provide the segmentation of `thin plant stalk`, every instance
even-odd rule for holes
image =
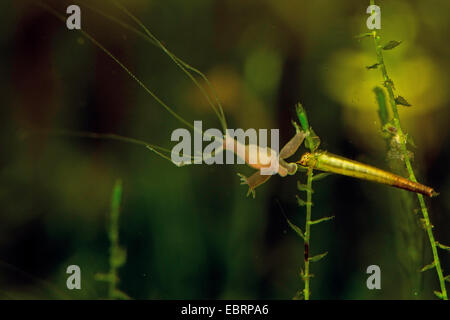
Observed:
[[[96,280],[108,282],[108,299],[131,299],[128,295],[118,289],[119,278],[118,273],[118,269],[124,265],[126,261],[126,250],[119,245],[119,223],[120,209],[122,194],[122,184],[121,180],[117,180],[114,186],[112,195],[108,229],[108,236],[110,244],[109,253],[109,271],[105,274],[96,274]]]
[[[305,300],[309,300],[310,296],[310,277],[311,279],[310,268],[309,253],[311,232],[310,228],[311,224],[312,200],[312,186],[313,170],[309,169],[307,172],[306,203],[306,209],[304,247],[304,259],[305,263],[304,280],[305,285],[304,288],[304,296]],[[306,135],[306,145],[310,147],[313,145],[310,128],[306,114],[306,113],[301,105],[297,105],[297,114],[302,128]]]
[[[109,284],[108,295],[110,298],[114,297],[118,282],[118,269],[119,265],[117,257],[120,253],[121,249],[119,245],[119,218],[120,206],[122,190],[121,182],[119,179],[115,184],[111,201],[111,210],[109,228],[110,252],[109,262],[110,266],[109,274],[111,278]]]
[[[314,177],[313,168],[308,168],[307,173],[307,181],[306,185],[302,185],[299,181],[298,185],[299,191],[306,191],[306,202],[298,197],[296,197],[300,206],[306,206],[305,229],[304,234],[297,226],[293,229],[304,239],[304,254],[305,270],[301,272],[301,276],[304,282],[303,296],[305,300],[309,300],[311,295],[310,282],[312,275],[310,271],[310,262],[318,261],[327,255],[327,252],[310,257],[310,252],[311,230],[311,225],[332,219],[334,217],[325,217],[314,221],[311,219],[312,215],[312,195],[313,191],[312,187],[312,183],[315,179],[319,179],[325,175],[321,174]],[[313,152],[318,148],[320,141],[310,126],[305,111],[299,102],[296,106],[296,112],[302,129],[305,133],[305,146]],[[293,227],[291,223],[289,224]]]
[[[310,277],[311,279],[310,270],[309,252],[310,236],[311,232],[310,231],[311,221],[312,193],[312,189],[313,169],[309,169],[307,175],[307,186],[306,193],[307,197],[306,204],[306,213],[305,230],[304,253],[305,268],[304,277],[305,281],[304,294],[305,300],[309,300],[310,296]]]
[[[393,124],[396,130],[404,164],[408,173],[409,179],[412,181],[417,182],[411,163],[407,148],[407,137],[403,131],[401,126],[400,117],[398,112],[397,103],[394,92],[394,86],[393,81],[389,78],[383,56],[383,47],[381,44],[381,38],[377,31],[373,30],[371,34],[374,42],[377,59],[377,65],[383,78],[385,88],[386,88],[393,117]],[[435,292],[440,297],[445,300],[448,300],[447,292],[445,284],[445,279],[437,250],[438,244],[435,238],[432,230],[433,226],[430,220],[428,210],[423,195],[416,193],[422,214],[423,222],[424,227],[428,236],[432,251],[433,257],[433,264],[436,270],[440,284],[441,292]],[[372,6],[375,1],[371,0],[370,2]]]

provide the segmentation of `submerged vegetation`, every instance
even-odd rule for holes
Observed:
[[[289,225],[304,241],[304,267],[300,271],[301,278],[304,283],[304,289],[298,292],[294,299],[304,298],[305,300],[309,300],[311,295],[310,284],[310,280],[313,276],[310,270],[310,262],[315,262],[320,260],[326,256],[329,252],[326,252],[312,256],[310,254],[311,226],[334,218],[334,216],[328,217],[323,217],[312,221],[312,205],[313,207],[312,196],[313,191],[312,182],[326,177],[330,173],[319,173],[314,175],[312,167],[306,169],[307,171],[307,183],[303,184],[299,181],[297,185],[299,191],[306,193],[306,201],[299,196],[296,196],[299,207],[306,207],[305,226],[305,232],[288,220],[287,219]],[[312,152],[316,151],[320,143],[320,139],[314,132],[310,126],[306,113],[302,105],[299,102],[296,106],[296,112],[303,131],[306,133],[305,144],[308,149]]]
[[[119,245],[119,222],[120,208],[122,196],[122,182],[118,179],[115,184],[111,199],[111,209],[110,211],[108,233],[110,243],[109,256],[109,264],[110,268],[108,273],[101,273],[96,275],[96,279],[108,283],[108,299],[130,299],[127,295],[118,289],[119,278],[118,269],[124,265],[126,261],[126,250]]]
[[[404,163],[409,179],[414,182],[417,182],[411,163],[411,153],[408,149],[408,144],[412,139],[402,128],[398,110],[398,106],[411,107],[411,104],[402,96],[395,93],[395,88],[393,80],[389,77],[384,59],[384,55],[383,51],[391,50],[403,43],[394,39],[383,45],[380,34],[376,29],[371,32],[366,34],[366,37],[373,39],[374,46],[377,58],[377,62],[366,69],[378,69],[383,79],[383,85],[388,94],[388,99],[389,103],[386,103],[385,96],[381,89],[377,86],[374,90],[376,96],[379,109],[379,115],[383,130],[386,135],[391,147],[390,152],[396,152],[391,149],[396,149],[400,151],[400,158]],[[448,301],[448,298],[445,281],[446,277],[444,276],[438,252],[438,248],[448,250],[449,246],[443,245],[436,241],[433,232],[433,225],[430,220],[427,206],[423,195],[420,192],[416,193],[422,216],[420,222],[426,233],[432,250],[433,261],[419,270],[422,272],[431,269],[435,269],[439,280],[440,291],[434,291],[437,297]],[[375,2],[371,0],[372,6]],[[388,114],[392,115],[390,120]]]
[[[90,259],[91,246],[78,239],[82,245],[77,253],[61,259],[61,264],[75,260],[90,266],[91,279],[108,283],[108,299],[128,299],[128,294],[133,297],[156,298],[287,298],[298,288],[293,281],[299,256],[303,259],[300,275],[305,287],[298,291],[294,299],[329,298],[375,298],[377,293],[367,291],[365,270],[368,264],[381,264],[384,279],[396,279],[395,259],[380,254],[391,242],[389,231],[372,223],[389,219],[375,211],[389,207],[388,200],[378,201],[372,212],[370,201],[384,199],[388,188],[358,190],[345,178],[327,178],[326,183],[314,184],[331,173],[316,173],[315,169],[324,170],[313,163],[303,164],[299,161],[288,164],[303,172],[296,184],[298,210],[289,208],[289,216],[304,217],[304,226],[299,227],[286,216],[287,224],[303,241],[303,255],[297,254],[297,244],[290,237],[280,238],[283,233],[278,212],[274,216],[262,203],[280,199],[290,207],[296,177],[279,179],[264,186],[256,200],[246,199],[242,189],[235,189],[239,180],[226,168],[173,168],[138,155],[132,161],[123,157],[127,153],[114,150],[104,162],[121,161],[128,164],[107,169],[91,168],[92,177],[78,174],[74,165],[63,166],[54,174],[65,178],[51,183],[58,188],[62,181],[67,184],[66,172],[74,171],[69,177],[81,186],[63,190],[69,204],[86,202],[80,211],[91,213],[101,211],[100,206],[88,207],[107,197],[106,191],[97,197],[83,190],[85,181],[96,181],[91,190],[108,189],[111,178],[106,178],[106,171],[125,177],[135,198],[127,202],[127,211],[140,213],[120,217],[122,194],[122,181],[116,180],[111,198],[108,231],[109,248],[96,246],[97,252],[108,252],[108,273],[98,273],[101,268]],[[153,69],[149,74],[138,75],[133,70],[138,68],[124,58],[107,37],[107,44],[83,28],[81,34],[124,71],[147,95],[142,113],[135,113],[141,136],[149,134],[155,142],[158,128],[164,140],[172,122],[148,106],[148,96],[184,126],[196,130],[185,117],[208,116],[207,111],[197,112],[184,107],[182,113],[160,97],[159,90],[164,91],[171,100],[201,109],[201,104],[192,93],[196,89],[219,121],[224,132],[230,124],[257,119],[261,128],[270,121],[274,127],[278,116],[281,131],[289,131],[289,119],[294,113],[300,125],[294,122],[295,133],[304,132],[304,147],[312,154],[316,154],[321,141],[310,125],[305,110],[299,102],[294,108],[291,100],[305,97],[308,113],[313,113],[323,131],[322,139],[327,149],[339,148],[335,136],[342,134],[340,153],[351,156],[357,153],[342,130],[336,125],[341,105],[318,99],[321,89],[313,71],[306,68],[306,74],[311,74],[317,88],[308,93],[309,78],[301,93],[296,86],[290,93],[294,98],[278,102],[263,89],[268,105],[281,105],[279,114],[269,112],[264,104],[247,92],[259,82],[249,81],[239,87],[233,73],[222,72],[222,78],[216,76],[217,84],[245,93],[235,109],[218,98],[228,90],[213,90],[216,84],[209,71],[204,73],[185,62],[168,49],[170,41],[160,41],[138,16],[145,17],[145,12],[136,13],[119,2],[112,0],[106,2],[118,11],[111,14],[108,6],[81,2],[82,8],[121,29],[113,36],[128,44],[130,33],[157,47],[187,78],[191,85],[182,88],[172,77],[175,73],[168,73],[169,84],[158,87],[160,78],[164,83],[165,71],[158,75],[159,64],[146,57]],[[413,142],[401,126],[398,106],[411,107],[409,99],[396,94],[393,81],[388,75],[382,51],[396,49],[402,42],[393,40],[382,46],[379,31],[362,34],[374,40],[377,62],[367,67],[368,72],[381,71],[384,89],[376,86],[375,90],[378,112],[389,153],[403,162],[413,186],[424,194],[434,195],[434,189],[418,184],[411,163],[411,154],[406,145]],[[53,130],[62,127],[58,124],[45,128],[45,132],[62,136],[63,140],[68,136],[121,141],[142,146],[169,161],[171,150],[145,141],[116,134],[121,127],[103,130],[82,125],[80,131]],[[417,193],[421,214],[420,222],[426,231],[434,260],[420,271],[436,269],[441,290],[434,293],[440,298],[447,299],[443,266],[437,250],[450,248],[436,241],[427,206],[422,194]],[[57,217],[48,220],[45,228],[52,229],[52,238],[76,220],[70,211],[67,219],[58,216],[65,206],[62,202],[55,210]],[[88,163],[66,141],[52,154],[62,155],[59,163]],[[289,75],[287,83],[280,80],[280,94],[295,81],[297,70],[288,64],[290,58],[286,58],[286,67],[277,71]],[[64,22],[67,17],[49,2],[33,1]],[[94,242],[99,230],[81,229],[79,238]],[[259,54],[256,50],[263,71],[265,61],[278,61],[280,54]],[[312,291],[312,264],[327,256],[327,263],[319,264]],[[386,288],[380,297],[398,297],[395,286]],[[316,232],[310,227],[335,218],[335,223],[322,227]],[[288,14],[279,5],[288,8],[287,4],[269,4],[282,15]],[[154,69],[156,82],[147,86],[147,77],[153,77]],[[315,213],[330,212],[334,215],[317,218]],[[94,225],[96,220],[87,215],[83,219]],[[415,260],[420,260],[419,248],[415,248]],[[113,118],[114,112],[107,107],[107,117]],[[448,196],[437,186],[442,195],[432,201]],[[116,71],[109,67],[110,76],[115,77]],[[289,110],[289,116],[283,116],[283,108]],[[331,248],[322,254],[317,248]],[[109,75],[103,75],[100,81],[106,82]],[[121,108],[129,108],[130,98]],[[280,63],[269,63],[274,70]],[[64,201],[55,196],[55,204]],[[150,114],[156,119],[143,120]],[[374,189],[377,195],[373,197],[368,196]],[[76,202],[73,198],[77,193],[81,195]],[[119,243],[119,220],[122,238]],[[248,48],[243,37],[241,46]],[[254,32],[249,27],[247,37]],[[119,268],[122,275],[119,288]],[[246,70],[259,71],[246,66]],[[81,47],[85,43],[77,39]],[[162,64],[161,71],[168,67]]]

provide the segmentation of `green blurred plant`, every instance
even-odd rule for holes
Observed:
[[[117,180],[114,187],[111,200],[111,207],[109,219],[108,234],[110,243],[109,256],[109,264],[110,268],[108,273],[100,273],[95,276],[96,280],[103,281],[108,283],[108,299],[130,299],[130,297],[117,288],[119,282],[118,269],[124,265],[126,261],[126,250],[119,245],[119,225],[120,207],[122,195],[122,184],[121,180]]]
[[[413,144],[411,138],[403,131],[398,110],[398,105],[403,106],[410,107],[411,105],[405,98],[395,93],[395,88],[393,80],[389,77],[384,60],[383,51],[394,49],[401,44],[401,41],[392,40],[382,46],[380,33],[375,29],[371,32],[358,36],[358,38],[370,37],[373,39],[377,58],[377,62],[366,69],[379,69],[383,79],[383,84],[388,94],[389,105],[386,101],[384,93],[380,87],[374,89],[379,109],[379,115],[385,135],[385,139],[390,139],[390,154],[393,148],[395,153],[399,153],[408,173],[409,179],[412,181],[417,182],[411,163],[412,153],[407,149],[407,144]],[[421,269],[420,272],[435,268],[438,277],[441,291],[434,291],[437,297],[448,301],[448,299],[445,281],[449,279],[449,276],[444,277],[437,249],[438,247],[445,250],[450,250],[448,246],[443,245],[436,241],[432,230],[433,226],[430,220],[428,210],[423,195],[416,193],[420,205],[420,209],[422,213],[421,224],[425,229],[429,239],[433,257],[433,261]],[[393,117],[389,120],[388,105]],[[369,4],[374,5],[375,1],[371,0]]]

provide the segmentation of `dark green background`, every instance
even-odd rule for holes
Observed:
[[[48,132],[60,129],[115,133],[171,148],[170,133],[181,126],[108,57],[78,32],[70,31],[52,15],[26,1],[0,1],[0,94],[1,98],[0,211],[0,297],[5,299],[30,298],[106,298],[106,285],[93,279],[95,274],[108,271],[108,251],[107,222],[114,180],[122,178],[124,190],[120,224],[120,242],[127,250],[127,262],[120,270],[120,289],[135,299],[291,299],[303,285],[298,274],[303,263],[303,243],[287,225],[283,213],[303,228],[305,209],[296,206],[296,180],[305,181],[304,173],[285,178],[275,176],[256,191],[256,199],[246,198],[247,189],[240,185],[236,173],[252,174],[251,168],[235,165],[198,165],[179,168],[139,146],[119,142],[59,136]],[[206,74],[221,97],[230,128],[279,128],[283,145],[293,134],[294,104],[300,100],[308,112],[311,125],[322,140],[322,149],[402,174],[388,164],[372,88],[382,83],[379,71],[364,68],[376,62],[372,40],[356,41],[353,36],[366,31],[366,1],[271,1],[197,0],[144,1],[132,0],[123,3],[177,55]],[[419,226],[416,195],[384,186],[333,175],[315,184],[313,218],[334,215],[335,220],[312,227],[311,255],[329,251],[327,258],[312,264],[312,299],[389,299],[434,298],[433,291],[439,289],[435,271],[416,272],[431,261],[429,242]],[[450,209],[448,126],[449,113],[448,42],[450,1],[381,1],[383,41],[404,40],[401,46],[386,53],[387,68],[399,91],[414,106],[400,110],[404,128],[416,142],[414,167],[419,180],[441,192],[440,197],[427,201],[437,240],[449,245]],[[82,26],[130,68],[140,79],[189,121],[202,120],[204,128],[219,128],[219,123],[195,87],[160,50],[82,5]],[[82,267],[82,291],[67,291],[65,270],[70,263]],[[382,270],[382,289],[371,291],[366,288],[366,268],[375,263]],[[89,1],[96,9],[131,22],[108,1]],[[78,1],[48,1],[59,13]],[[440,251],[443,268],[450,273],[449,253]]]

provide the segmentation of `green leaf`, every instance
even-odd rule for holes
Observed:
[[[438,298],[443,299],[444,299],[444,294],[443,296],[442,292],[436,291],[434,291],[434,293]]]
[[[296,196],[297,202],[299,206],[306,206],[307,202],[302,199],[297,195]]]
[[[361,39],[363,38],[372,36],[372,33],[368,32],[366,33],[364,33],[354,36],[355,39]]]
[[[302,103],[297,103],[296,106],[296,111],[302,130],[306,133],[305,142],[305,147],[306,147],[312,151],[315,151],[318,147],[320,143],[320,140],[313,130],[309,125],[308,119],[305,110],[301,104]]]
[[[309,276],[305,275],[305,274],[303,269],[301,267],[300,272],[300,276],[303,281],[305,281],[305,279],[309,278],[313,278],[314,276],[314,274],[310,273],[307,275]]]
[[[298,125],[296,121],[292,120],[291,121],[291,122],[295,129],[296,133],[298,133],[302,131],[302,130],[299,125]]]
[[[303,281],[305,278],[304,272],[303,268],[300,268],[300,276],[302,279]]]
[[[407,143],[414,148],[418,148],[417,147],[413,139],[410,135],[407,135]]]
[[[402,43],[402,41],[390,40],[392,41],[390,41],[381,49],[386,50],[390,50],[396,47]]]
[[[334,216],[328,216],[330,217],[325,217],[315,220],[310,221],[309,224],[312,225],[320,223],[326,221],[334,219]]]
[[[375,63],[375,64],[368,66],[365,67],[369,70],[372,69],[376,69],[380,64],[379,63]]]
[[[304,300],[304,295],[303,290],[298,290],[293,298],[293,300]]]
[[[320,173],[313,176],[312,181],[317,181],[321,180],[330,175],[332,175],[332,173],[328,173],[327,172],[323,173]]]
[[[401,105],[410,107],[411,105],[405,98],[401,96],[397,96],[397,98],[395,98],[395,101],[397,105]]]
[[[312,262],[316,262],[320,260],[325,257],[328,253],[329,252],[327,252],[317,255],[314,256],[309,258],[308,261]]]
[[[300,122],[300,124],[303,130],[307,133],[309,133],[309,129],[310,129],[308,120],[305,109],[303,107],[301,103],[300,102],[296,104],[296,112]]]
[[[450,275],[446,275],[448,276],[445,276],[444,280],[448,282],[450,282]]]
[[[310,126],[309,132],[310,130],[310,136],[305,138],[305,147],[309,149],[314,152],[316,150],[317,150],[320,144],[320,139],[311,127]]]
[[[125,293],[120,290],[116,289],[113,292],[113,297],[116,299],[127,300],[131,300],[131,298]]]
[[[423,267],[420,271],[421,272],[423,272],[431,269],[435,267],[435,263],[433,260],[433,262]]]
[[[303,238],[304,241],[305,239],[305,238],[304,234],[300,228],[294,224],[287,218],[286,219],[287,221],[289,226],[302,238]]]
[[[300,181],[298,181],[297,186],[298,190],[301,191],[311,191],[309,192],[314,193],[314,191],[305,184],[300,183]]]
[[[442,249],[445,250],[450,251],[450,246],[447,246],[440,243],[436,241],[437,246]]]

